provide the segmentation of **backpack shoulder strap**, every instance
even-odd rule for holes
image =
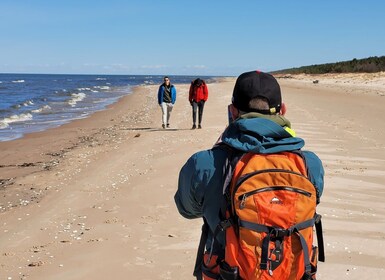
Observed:
[[[202,227],[202,231],[200,240],[197,252],[196,260],[193,274],[197,279],[198,280],[202,280],[202,267],[204,259],[204,255],[205,247],[208,237],[209,229],[209,227],[205,218],[203,218],[204,223],[203,223]]]

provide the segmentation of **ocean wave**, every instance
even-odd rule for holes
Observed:
[[[78,91],[89,91],[92,89],[87,87],[85,88],[77,88]]]
[[[93,87],[99,89],[104,90],[108,90],[111,88],[108,86],[95,86]]]
[[[9,125],[8,123],[3,123],[5,122],[0,121],[0,129],[4,129],[10,126]]]
[[[96,78],[96,80],[108,80],[105,78]]]
[[[30,120],[33,118],[32,114],[28,113],[24,113],[17,115],[13,115],[9,117],[3,118],[5,119],[0,120],[0,128],[4,129],[4,128],[8,127],[10,123],[21,122],[25,121]]]
[[[32,100],[28,100],[22,103],[18,104],[17,104],[10,106],[14,109],[18,109],[22,107],[23,106],[27,107],[31,105],[34,105],[34,102]]]
[[[28,100],[26,101],[20,105],[25,106],[27,106],[25,107],[32,105],[34,105],[34,102],[32,100]]]
[[[33,110],[30,112],[35,113],[40,113],[47,110],[49,110],[52,108],[48,105],[44,105],[44,106],[38,109]]]
[[[23,83],[26,81],[24,80],[16,80],[12,81],[12,83]]]
[[[82,92],[78,93],[75,93],[71,94],[72,98],[68,101],[68,103],[71,107],[75,107],[77,103],[83,100],[86,96],[86,94]]]

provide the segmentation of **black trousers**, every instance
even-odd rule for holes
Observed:
[[[203,112],[205,101],[201,100],[203,101],[198,102],[194,101],[192,103],[192,107],[193,111],[192,112],[193,120],[193,124],[196,124],[196,115],[198,110],[198,124],[201,124],[203,113]]]

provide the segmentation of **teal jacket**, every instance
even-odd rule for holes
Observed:
[[[179,212],[183,217],[190,219],[204,217],[208,223],[211,230],[214,231],[216,227],[221,220],[220,215],[220,210],[222,201],[225,176],[225,164],[228,157],[228,150],[214,146],[212,149],[198,152],[191,156],[182,168],[179,175],[178,188],[174,198]],[[237,150],[245,152],[252,152],[265,154],[296,150],[301,149],[304,145],[304,140],[297,137],[293,137],[294,132],[290,128],[290,122],[282,116],[265,116],[255,113],[250,113],[230,124],[221,137],[219,141]],[[309,178],[316,187],[318,191],[318,195],[322,196],[324,171],[321,161],[314,153],[307,151],[302,151],[307,165]]]

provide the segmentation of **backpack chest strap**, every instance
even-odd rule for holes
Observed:
[[[239,227],[246,228],[253,231],[267,234],[263,240],[262,245],[262,251],[260,267],[261,269],[266,270],[268,269],[268,258],[270,242],[273,239],[280,239],[282,240],[286,237],[290,237],[293,233],[299,238],[304,255],[305,271],[306,273],[310,273],[311,269],[308,246],[303,236],[299,231],[306,228],[314,226],[319,215],[315,215],[315,217],[313,218],[297,224],[287,229],[278,228],[264,225],[241,220],[239,220]]]

